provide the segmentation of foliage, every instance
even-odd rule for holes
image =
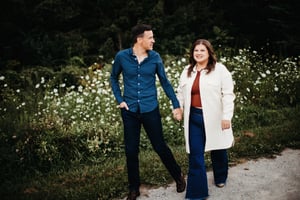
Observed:
[[[2,91],[4,95],[4,99],[1,103],[1,130],[4,134],[1,136],[9,143],[13,143],[15,153],[20,159],[18,163],[24,167],[50,168],[64,162],[87,160],[97,161],[100,153],[100,158],[114,152],[119,152],[122,146],[120,136],[120,120],[115,106],[110,106],[115,104],[107,78],[109,73],[103,70],[91,71],[86,75],[79,77],[72,76],[72,71],[77,71],[75,69],[66,74],[66,69],[63,70],[52,79],[47,80],[43,77],[34,85],[31,84],[33,91],[22,93],[20,89],[13,90],[6,83],[2,85]],[[25,95],[33,92],[35,99],[32,99],[33,95]],[[74,85],[68,86],[71,81]],[[71,79],[77,79],[77,82]]]
[[[54,173],[67,170],[71,166],[94,165],[105,166],[114,158],[122,158],[124,149],[121,118],[109,84],[111,65],[107,63],[105,66],[95,63],[87,69],[70,65],[64,67],[57,71],[44,67],[25,69],[19,73],[9,70],[0,72],[0,90],[1,94],[0,109],[0,140],[1,164],[0,171],[2,180],[8,180],[5,187],[8,191],[12,191],[12,184],[20,177],[30,181],[30,177],[24,177],[24,172],[40,177],[48,173]],[[235,81],[236,109],[233,121],[238,152],[232,151],[231,155],[235,157],[248,155],[249,149],[257,155],[280,150],[284,146],[299,147],[299,125],[294,119],[299,119],[299,57],[280,59],[274,56],[262,55],[250,49],[241,49],[237,55],[225,57],[226,51],[220,59],[230,70]],[[157,80],[159,102],[166,140],[172,146],[180,149],[184,152],[184,141],[182,124],[172,119],[171,114],[172,106]],[[187,57],[165,55],[163,58],[165,62],[165,71],[175,89],[178,85],[178,81],[181,71],[188,61]],[[90,178],[91,184],[100,184],[101,174],[97,178],[89,173],[77,181],[84,191],[83,182]],[[144,132],[141,137],[141,148],[144,152],[152,148]],[[118,182],[114,189],[110,191],[104,199],[114,196],[125,186]],[[75,194],[66,187],[64,191],[59,191],[49,199],[68,190],[66,198],[72,198],[80,193]],[[72,186],[74,181],[60,180]],[[52,189],[55,182],[47,186]],[[17,187],[13,191],[25,190]],[[117,162],[117,169],[123,172]],[[162,176],[162,182],[169,179]],[[155,168],[162,169],[154,162]],[[109,178],[119,178],[110,174]],[[151,183],[155,178],[145,181]],[[272,136],[276,138],[276,141],[271,140]],[[44,196],[44,192],[36,194]],[[270,145],[264,145],[269,140]],[[109,167],[104,174],[109,173]],[[177,157],[183,156],[179,152]],[[100,191],[100,185],[96,185]],[[83,192],[83,196],[87,194]]]
[[[299,102],[299,83],[300,79],[299,66],[299,56],[281,59],[273,55],[271,56],[265,55],[263,56],[258,54],[257,51],[249,49],[240,49],[239,54],[230,58],[221,58],[221,60],[232,72],[235,83],[236,94],[238,99],[237,103],[239,107],[242,104],[247,105],[251,104],[252,105],[270,108],[280,105],[285,106],[294,105]]]
[[[2,190],[0,190],[2,199],[28,199],[32,200],[37,199],[72,199],[76,200],[85,199],[97,199],[101,200],[110,199],[120,199],[126,195],[127,191],[127,180],[124,154],[120,157],[110,157],[104,162],[93,164],[79,165],[77,164],[42,174],[36,173],[34,175],[28,174],[24,174],[21,176],[10,176],[1,186]],[[257,158],[264,156],[270,158],[279,153],[286,147],[293,148],[300,148],[299,127],[298,119],[300,113],[299,107],[295,108],[289,108],[277,111],[284,114],[292,120],[278,121],[276,126],[259,127],[245,131],[236,132],[236,142],[234,147],[229,150],[230,166],[235,165],[248,159]],[[140,153],[140,171],[143,187],[151,187],[164,186],[170,183],[172,179],[158,157],[153,150],[146,150],[142,149]],[[185,174],[187,172],[188,160],[184,145],[171,146],[174,155]],[[207,169],[211,170],[211,162],[209,154],[205,154]]]
[[[94,63],[98,55],[103,55],[105,61],[109,61],[117,51],[131,45],[130,32],[131,27],[140,22],[152,24],[157,42],[155,47],[163,54],[182,55],[186,47],[197,38],[206,38],[223,47],[230,46],[238,48],[244,48],[250,45],[257,48],[268,44],[268,52],[285,57],[297,56],[300,47],[299,30],[298,22],[300,21],[298,13],[300,5],[297,0],[275,1],[263,1],[259,0],[245,1],[205,0],[190,0],[188,4],[183,0],[131,0],[122,2],[115,0],[102,0],[94,1],[76,0],[72,1],[48,0],[38,1],[34,0],[16,1],[0,1],[0,8],[0,53],[1,57],[0,61],[1,69],[17,69],[30,66],[50,66],[54,68],[72,63],[74,57],[78,57],[87,65]]]

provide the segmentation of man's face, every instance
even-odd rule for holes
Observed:
[[[154,38],[153,31],[145,31],[143,35],[143,37],[138,38],[139,41],[141,46],[146,50],[152,50],[153,48],[153,46],[155,42]]]

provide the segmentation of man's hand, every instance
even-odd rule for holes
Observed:
[[[130,110],[129,109],[126,102],[125,103],[124,101],[120,103],[118,107],[121,108],[125,108],[126,110]]]
[[[177,108],[173,110],[173,118],[179,121],[183,120],[182,119],[182,113],[183,113],[181,108]]]

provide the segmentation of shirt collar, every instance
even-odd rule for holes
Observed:
[[[196,64],[193,68],[193,72],[197,73]],[[204,70],[200,70],[203,71],[207,71],[207,69],[202,69]]]
[[[130,48],[129,49],[129,54],[131,55],[135,55],[133,49],[133,47],[132,47]],[[147,50],[148,56],[149,57],[153,54],[153,50]]]
[[[133,51],[133,47],[132,47],[130,48],[129,49],[129,54],[133,56],[135,55]]]

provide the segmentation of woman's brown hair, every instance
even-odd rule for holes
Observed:
[[[208,51],[209,56],[208,61],[208,63],[205,69],[208,69],[207,74],[214,70],[217,60],[216,54],[215,53],[211,44],[208,40],[202,39],[197,39],[193,44],[190,50],[189,57],[189,64],[188,73],[188,77],[190,77],[194,67],[196,64],[197,63],[194,58],[193,53],[196,46],[201,44],[205,46],[207,46],[206,47]]]

